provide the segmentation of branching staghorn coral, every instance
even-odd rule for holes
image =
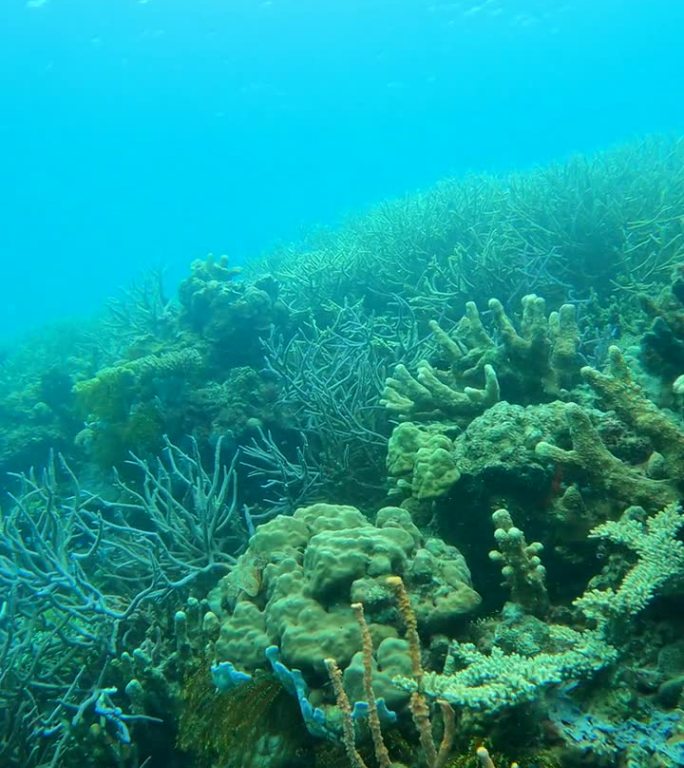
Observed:
[[[315,297],[318,301],[366,298],[383,311],[394,294],[404,294],[423,320],[441,316],[447,304],[456,317],[467,300],[485,301],[491,296],[499,296],[510,312],[524,294],[541,293],[554,306],[589,298],[594,291],[601,300],[614,293],[629,300],[663,283],[671,266],[680,258],[684,242],[681,219],[684,157],[684,141],[656,137],[586,158],[582,157],[531,172],[500,177],[481,175],[443,182],[431,189],[381,206],[349,222],[339,232],[319,234],[266,259],[266,267],[282,279],[285,302],[301,307],[303,298]]]
[[[116,339],[120,347],[152,341],[156,344],[163,340],[168,340],[177,328],[177,309],[171,300],[167,298],[164,287],[164,269],[153,269],[123,291],[121,297],[110,300],[108,304],[108,316],[104,322],[104,326]]]
[[[31,615],[37,604],[43,608],[42,621],[47,622],[48,631],[59,629],[59,636],[75,646],[102,643],[104,648],[112,643],[116,623],[127,617],[156,587],[156,578],[152,568],[151,547],[143,552],[133,536],[123,531],[112,536],[97,508],[99,504],[93,496],[84,492],[66,465],[62,466],[74,496],[65,500],[60,491],[55,461],[53,457],[41,478],[34,474],[20,476],[20,492],[12,497],[13,505],[3,514],[0,547],[0,583],[15,593],[16,609],[19,615]],[[98,566],[104,551],[111,546],[117,551],[137,552],[140,562],[148,557],[148,563],[135,583],[126,581],[117,560],[109,563],[113,570]],[[116,591],[108,592],[116,582]]]
[[[41,634],[36,630],[40,626],[38,612],[31,616],[21,616],[17,612],[15,591],[7,591],[0,610],[0,761],[9,766],[36,765],[48,757],[53,747],[58,759],[61,752],[59,740],[55,739],[56,747],[33,735],[42,728],[58,726],[59,720],[52,717],[48,707],[58,697],[62,697],[69,691],[70,685],[69,677],[60,678],[63,668],[63,659],[58,650],[61,644],[56,631]],[[48,702],[44,705],[41,699],[45,697],[45,689],[48,693]],[[34,683],[39,690],[34,694],[33,687]]]
[[[338,498],[354,500],[359,488],[376,495],[382,494],[382,479],[388,427],[384,410],[378,403],[378,395],[388,368],[403,357],[414,358],[419,343],[410,314],[393,326],[382,318],[366,311],[361,304],[338,306],[330,302],[325,308],[330,321],[324,327],[314,320],[302,325],[291,339],[272,338],[266,346],[266,364],[282,388],[279,403],[287,429],[300,434],[299,445],[287,455],[284,448],[275,443],[275,433],[260,436],[246,451],[252,476],[263,478],[262,486],[281,491],[273,500],[279,508],[292,510],[295,505],[333,494]],[[354,475],[356,488],[348,487],[348,478]]]
[[[142,709],[139,680],[123,679],[134,712],[123,710],[122,692],[112,682],[118,675],[108,662],[118,657],[139,631],[138,624],[152,602],[157,610],[202,575],[231,567],[233,551],[245,535],[237,516],[234,464],[224,468],[218,442],[212,471],[204,469],[195,442],[190,454],[167,442],[167,457],[155,467],[134,458],[133,463],[143,470],[142,492],[118,481],[125,498],[115,503],[85,491],[64,461],[51,461],[43,475],[19,476],[20,489],[3,515],[0,542],[0,587],[5,595],[0,610],[0,705],[0,746],[0,755],[11,768],[57,768],[76,745],[83,746],[83,730],[106,760],[126,768],[138,766],[128,725],[156,721]],[[175,661],[185,657],[189,647],[189,609],[174,613]],[[146,655],[144,644],[129,655],[139,666]],[[196,599],[192,607],[194,625],[203,626]],[[159,616],[147,626],[149,632]],[[150,671],[144,666],[137,675]],[[88,729],[94,722],[99,730]]]
[[[246,535],[238,517],[236,467],[239,455],[236,451],[229,466],[223,466],[221,454],[222,440],[218,440],[215,447],[212,468],[204,468],[197,441],[190,439],[190,451],[186,452],[165,437],[166,448],[162,457],[151,463],[132,455],[131,463],[142,471],[142,490],[138,490],[117,477],[116,484],[121,492],[121,498],[114,502],[104,502],[105,506],[118,514],[109,525],[116,531],[137,536],[155,551],[159,574],[170,587],[177,589],[204,574],[225,571],[235,562],[234,554]]]
[[[54,459],[41,477],[20,476],[20,492],[12,497],[13,504],[2,516],[2,536],[0,540],[0,584],[5,595],[0,613],[0,701],[8,708],[0,707],[0,753],[10,766],[58,766],[70,746],[73,729],[100,719],[111,727],[118,744],[130,743],[126,722],[134,720],[112,703],[113,690],[105,683],[107,660],[116,653],[122,627],[147,599],[158,598],[169,586],[159,584],[154,547],[139,541],[134,531],[115,530],[105,524],[96,498],[84,492],[66,465],[62,464],[63,478],[59,478]],[[71,495],[65,495],[62,486],[65,478]],[[133,562],[141,566],[137,571],[128,570]]]
[[[157,720],[143,714],[132,714],[113,704],[112,697],[117,690],[104,684],[108,671],[108,665],[93,647],[94,654],[65,645],[59,631],[44,631],[39,605],[32,616],[18,615],[13,594],[2,605],[2,619],[0,629],[0,762],[8,768],[59,768],[84,739],[84,735],[90,734],[90,745],[124,768],[138,768],[136,749],[131,743],[130,724]],[[96,723],[100,732],[93,729]]]
[[[322,475],[323,470],[309,443],[305,433],[301,433],[301,444],[296,447],[295,456],[291,458],[285,455],[273,437],[272,433],[258,429],[258,438],[253,438],[251,444],[243,447],[241,465],[248,469],[248,477],[257,478],[264,493],[263,502],[268,508],[267,516],[271,517],[280,514],[289,514],[308,500],[315,499],[321,494],[324,483]],[[349,456],[343,455],[343,460],[347,460]],[[344,464],[339,469],[344,469],[348,465]]]

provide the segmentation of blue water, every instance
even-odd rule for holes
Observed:
[[[307,227],[334,223],[381,200],[426,186],[443,176],[473,170],[512,170],[614,145],[647,132],[683,131],[684,4],[675,0],[487,0],[460,2],[425,0],[1,0],[0,15],[0,334],[13,333],[60,317],[88,314],[145,268],[166,264],[171,286],[184,275],[191,260],[212,251],[244,261],[276,243],[297,238]]]

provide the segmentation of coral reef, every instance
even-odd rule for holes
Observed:
[[[606,406],[614,411],[623,421],[637,432],[648,438],[653,447],[654,452],[649,459],[651,473],[656,476],[676,482],[680,481],[684,472],[684,431],[676,419],[665,411],[657,407],[647,396],[635,380],[623,355],[618,346],[612,346],[609,351],[607,371],[603,374],[590,367],[582,368],[582,375]]]
[[[102,466],[109,467],[124,460],[130,451],[152,456],[162,448],[160,437],[168,431],[170,411],[174,404],[182,400],[190,384],[199,375],[203,362],[197,350],[189,348],[165,352],[157,355],[148,355],[101,369],[92,378],[77,382],[73,389],[77,408],[84,417],[86,426],[75,438],[76,442]]]
[[[194,261],[175,298],[167,299],[158,273],[127,291],[95,326],[30,340],[0,361],[1,469],[17,472],[0,503],[0,762],[10,768],[93,765],[229,768],[490,768],[514,764],[557,768],[680,765],[684,700],[682,495],[684,479],[684,278],[681,256],[684,152],[682,141],[654,141],[523,175],[442,183],[434,190],[378,209],[340,229],[236,271],[224,257]]]
[[[557,684],[568,679],[582,679],[616,660],[619,652],[614,646],[631,620],[644,609],[663,586],[680,578],[684,572],[684,545],[675,538],[684,521],[680,507],[673,502],[642,524],[635,519],[635,509],[628,509],[619,521],[608,521],[590,532],[592,537],[608,539],[636,551],[639,559],[616,588],[596,589],[590,588],[573,603],[593,626],[581,631],[556,624],[547,624],[547,648],[531,656],[504,652],[494,644],[489,654],[483,654],[472,644],[453,643],[443,673],[429,673],[423,679],[423,690],[433,697],[442,697],[451,703],[492,712],[530,700],[537,700],[543,687]],[[542,586],[543,574],[536,563],[529,563],[529,547],[514,558],[510,553],[508,582],[513,600],[522,597],[523,601],[517,604],[524,612],[529,606],[537,610],[540,597],[546,599]],[[503,510],[498,510],[493,521],[510,536],[513,528]],[[533,583],[536,600],[529,600],[530,564],[535,570]],[[410,680],[397,680],[399,684],[411,689],[413,685]],[[509,542],[504,539],[503,552],[511,552]],[[520,590],[521,582],[528,588]]]
[[[678,138],[653,137],[621,148],[524,173],[499,176],[476,175],[444,181],[425,192],[383,204],[335,232],[324,232],[256,261],[250,271],[270,271],[282,283],[284,300],[290,305],[319,307],[332,296],[347,296],[352,302],[362,298],[376,311],[387,311],[399,295],[427,322],[446,313],[455,320],[468,300],[483,305],[492,295],[500,298],[511,312],[523,295],[533,293],[543,296],[556,308],[569,301],[583,301],[595,295],[604,306],[616,295],[624,302],[634,300],[640,294],[656,295],[663,277],[681,256],[681,220],[672,213],[681,210],[684,145]]]

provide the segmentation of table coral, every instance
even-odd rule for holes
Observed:
[[[628,509],[620,519],[597,526],[591,533],[591,537],[607,540],[631,550],[638,558],[617,585],[597,590],[590,584],[582,596],[574,601],[590,628],[577,630],[569,626],[553,623],[548,624],[548,644],[544,649],[531,655],[514,652],[507,653],[494,644],[487,654],[471,643],[453,642],[442,673],[430,672],[424,676],[422,690],[431,697],[444,699],[453,704],[491,713],[526,702],[539,701],[542,690],[566,680],[590,677],[619,658],[625,631],[641,611],[668,585],[681,580],[684,569],[684,545],[677,538],[684,521],[681,508],[673,502],[642,523],[636,518],[634,509]],[[416,689],[416,682],[401,676],[393,682],[411,692]]]

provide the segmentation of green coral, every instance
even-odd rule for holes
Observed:
[[[382,402],[389,411],[401,419],[427,421],[444,418],[464,426],[475,416],[493,405],[502,397],[510,402],[528,403],[560,396],[578,380],[580,367],[578,351],[579,333],[573,305],[565,304],[547,316],[545,300],[531,293],[521,299],[522,312],[518,330],[497,298],[489,301],[495,333],[491,334],[484,327],[475,302],[467,302],[464,316],[450,335],[433,320],[430,324],[434,337],[447,364],[447,369],[440,369],[425,360],[418,363],[415,377],[401,363],[386,381]],[[483,383],[482,389],[474,388],[474,383]]]
[[[583,481],[589,481],[593,493],[605,493],[609,499],[623,506],[635,502],[646,506],[651,509],[661,507],[676,498],[676,490],[667,481],[651,479],[641,469],[630,466],[613,455],[605,446],[585,409],[573,402],[564,406],[572,444],[572,449],[564,449],[543,440],[536,445],[536,453],[540,458],[552,461],[578,473]]]
[[[431,420],[446,417],[458,422],[462,420],[467,421],[499,400],[499,385],[493,366],[487,365],[483,368],[484,378],[484,389],[465,387],[461,390],[447,381],[449,376],[437,370],[427,361],[418,362],[416,377],[412,376],[403,364],[397,365],[392,376],[387,379],[381,402],[390,413],[398,415],[400,419],[418,418],[426,420]]]
[[[612,411],[606,414],[571,402],[564,407],[572,446],[568,448],[543,440],[536,447],[537,457],[553,462],[563,469],[566,481],[573,481],[555,504],[558,519],[606,519],[629,504],[640,504],[652,512],[679,498],[679,487],[684,476],[684,431],[675,416],[657,407],[635,379],[625,358],[617,345],[609,348],[606,370],[602,372],[586,365],[580,372],[600,403]]]
[[[545,582],[546,570],[542,564],[539,556],[544,546],[539,542],[526,543],[523,531],[514,525],[509,512],[505,509],[499,509],[491,515],[495,526],[495,538],[498,549],[489,553],[490,559],[498,563],[502,563],[502,574],[511,594],[511,599],[528,613],[536,615],[545,615],[549,606],[549,600]]]
[[[182,309],[180,322],[210,343],[212,362],[215,366],[240,365],[261,360],[262,354],[260,339],[269,333],[274,323],[283,321],[287,314],[285,306],[278,299],[279,285],[273,278],[264,275],[254,283],[236,279],[241,269],[230,267],[226,255],[216,259],[211,255],[204,260],[197,260],[192,263],[190,276],[183,281],[179,288],[179,299]]]
[[[586,677],[617,660],[619,653],[616,646],[627,623],[647,606],[650,601],[668,585],[684,576],[684,544],[676,537],[684,522],[684,517],[678,504],[670,504],[654,515],[640,523],[633,509],[628,509],[621,519],[596,526],[590,537],[605,539],[632,550],[639,558],[617,587],[599,590],[590,588],[573,603],[593,626],[582,631],[558,624],[549,624],[548,649],[530,656],[506,652],[494,645],[489,653],[484,653],[473,644],[453,642],[443,673],[428,672],[423,678],[422,688],[430,697],[443,698],[453,704],[490,713],[526,702],[538,700],[542,689],[566,680]],[[415,690],[415,681],[400,676],[393,682],[407,690]]]
[[[119,363],[99,370],[94,377],[77,382],[73,389],[77,405],[86,420],[86,426],[76,437],[76,442],[102,466],[107,468],[126,459],[130,451],[145,454],[160,451],[170,417],[170,404],[179,399],[191,381],[202,374],[204,360],[195,348],[180,348]]]
[[[522,314],[519,331],[505,312],[502,303],[494,299],[490,303],[499,342],[487,333],[474,302],[467,303],[466,314],[451,336],[433,322],[432,331],[441,349],[449,360],[449,367],[443,371],[426,361],[418,362],[415,378],[404,365],[398,365],[386,381],[381,403],[402,422],[395,428],[389,442],[388,468],[399,490],[410,489],[414,499],[430,499],[442,496],[462,475],[454,445],[445,434],[470,425],[493,408],[503,396],[508,402],[527,403],[567,394],[567,389],[579,378],[578,333],[574,306],[566,305],[546,316],[544,300],[534,294],[522,298]],[[469,386],[479,378],[485,379],[481,390]],[[418,426],[427,421],[427,429]]]
[[[94,377],[77,382],[74,386],[74,392],[81,410],[89,417],[114,421],[122,420],[126,418],[132,404],[151,389],[160,380],[191,375],[201,369],[202,360],[198,350],[191,348],[167,351],[157,355],[149,355],[100,369]]]
[[[425,429],[408,421],[396,427],[389,440],[387,462],[390,475],[396,477],[396,491],[409,490],[412,496],[420,501],[436,498],[446,493],[453,484],[459,480],[460,473],[453,455],[453,444],[449,438],[435,429]],[[410,475],[410,480],[405,478]]]
[[[547,495],[551,476],[543,461],[535,453],[535,445],[543,440],[566,440],[567,424],[563,416],[565,405],[559,402],[528,406],[515,405],[501,401],[473,419],[462,433],[449,425],[404,422],[396,426],[388,442],[387,464],[394,495],[408,495],[420,502],[441,498],[467,478],[474,486],[489,490],[492,496],[504,491],[525,494],[530,498],[542,498]]]
[[[394,680],[399,677],[411,677],[412,667],[408,644],[404,639],[395,637],[387,637],[377,643],[372,664],[372,686],[376,699],[382,698],[391,710],[395,710],[407,705],[407,693],[395,684]],[[364,669],[364,659],[362,651],[357,651],[343,673],[344,685],[351,701],[361,701],[365,699],[363,683]]]
[[[322,658],[334,658],[344,667],[361,648],[360,629],[349,604],[363,602],[371,630],[378,643],[385,638],[396,637],[398,619],[390,587],[385,582],[388,575],[401,575],[405,580],[422,631],[428,636],[450,629],[479,604],[479,595],[471,588],[468,568],[457,550],[436,539],[423,537],[405,510],[389,507],[379,510],[374,525],[353,507],[319,504],[297,510],[292,517],[280,517],[259,527],[233,571],[225,576],[209,598],[213,609],[221,618],[221,634],[216,643],[216,656],[248,669],[265,666],[264,650],[270,645],[278,645],[287,667],[300,669],[313,680],[322,672]]]
[[[662,456],[663,472],[665,477],[678,482],[684,480],[684,431],[676,419],[660,408],[647,397],[642,387],[635,381],[629,366],[618,346],[611,346],[608,355],[607,369],[604,373],[588,366],[582,368],[582,376],[596,393],[602,403],[614,410],[619,417],[639,434],[644,435],[650,440],[654,449]]]
[[[579,330],[577,325],[575,305],[563,304],[557,312],[551,312],[547,318],[545,300],[532,294],[521,298],[522,312],[519,332],[505,313],[502,303],[496,299],[490,300],[489,307],[494,316],[494,321],[501,337],[505,354],[504,361],[509,376],[516,380],[509,385],[512,392],[518,391],[518,396],[544,399],[549,396],[557,397],[577,381],[579,370]],[[504,377],[504,396],[508,397],[506,382]]]

